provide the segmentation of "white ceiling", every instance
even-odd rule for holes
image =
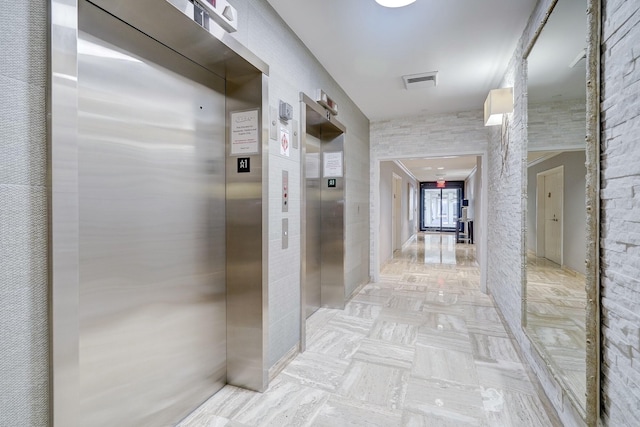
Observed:
[[[532,0],[419,0],[404,8],[385,8],[370,0],[267,0],[370,120],[374,121],[424,113],[461,111],[481,108],[489,90],[498,86],[511,56],[536,1]],[[404,87],[402,75],[438,71],[438,86],[408,92]]]
[[[586,47],[587,23],[586,13],[587,5],[586,0],[560,0],[556,5],[527,59],[528,75],[528,101],[535,104],[551,100],[586,99],[586,60],[582,59],[573,67],[568,66]]]
[[[406,7],[393,9],[380,6],[373,0],[267,0],[369,119],[375,121],[417,115],[481,109],[489,90],[498,87],[518,41],[537,0],[419,0]],[[540,103],[546,99],[573,98],[584,92],[584,59],[574,68],[567,67],[586,43],[586,0],[559,0],[557,5],[528,59],[529,100]],[[406,159],[401,162],[420,181],[434,181],[443,166],[446,180],[465,180],[477,163],[475,157],[459,157],[454,159]],[[438,86],[409,91],[405,89],[402,76],[438,70]]]
[[[405,159],[399,162],[420,182],[426,182],[435,181],[441,177],[446,181],[463,181],[467,179],[472,171],[476,166],[477,159],[476,156],[447,156],[436,158],[425,158]]]

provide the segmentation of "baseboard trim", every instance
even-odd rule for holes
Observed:
[[[417,236],[417,233],[415,233],[411,236],[403,243],[402,248],[403,250],[415,240],[416,240]]]
[[[346,298],[345,303],[345,305],[355,296],[368,284],[372,282],[370,276],[367,280],[359,284],[350,295]]]
[[[294,346],[271,367],[268,372],[269,380],[271,382],[295,357],[300,353],[299,348],[299,343]]]

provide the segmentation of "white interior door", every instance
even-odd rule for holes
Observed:
[[[563,220],[563,169],[553,169],[550,173],[544,175],[544,195],[545,199],[544,216],[544,224],[545,228],[544,235],[544,250],[546,258],[558,264],[562,265],[562,242]]]

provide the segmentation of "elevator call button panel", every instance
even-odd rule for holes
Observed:
[[[282,212],[288,212],[288,198],[289,194],[288,183],[288,171],[283,170],[282,173]]]

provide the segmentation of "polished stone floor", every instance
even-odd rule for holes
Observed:
[[[585,407],[586,385],[586,334],[585,329],[586,313],[585,309],[586,305],[585,276],[563,269],[557,264],[543,258],[539,258],[532,254],[527,255],[527,333],[545,357],[556,376],[563,382],[568,390],[581,405]]]
[[[182,422],[181,427],[304,426],[340,427],[345,426],[432,426],[437,427],[494,426],[541,427],[555,425],[548,416],[490,299],[479,291],[479,273],[473,245],[454,244],[452,235],[420,234],[416,240],[384,266],[378,283],[369,284],[349,302],[345,310],[319,309],[307,322],[307,351],[299,355],[272,381],[268,390],[261,394],[228,385]]]

